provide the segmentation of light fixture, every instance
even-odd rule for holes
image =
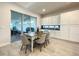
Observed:
[[[47,11],[45,10],[47,9],[42,9],[43,12]]]

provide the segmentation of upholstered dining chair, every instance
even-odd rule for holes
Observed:
[[[40,50],[41,52],[42,50],[42,48],[45,44],[46,33],[45,35],[44,33],[40,35],[40,38],[35,41],[35,43]]]
[[[50,41],[49,40],[49,33],[46,33],[45,43],[46,47],[48,45]]]
[[[25,34],[21,35],[22,44],[21,49],[22,51],[23,47],[25,49],[25,53],[27,53],[27,49],[30,49],[31,44],[30,46],[30,41],[29,41],[27,36]]]

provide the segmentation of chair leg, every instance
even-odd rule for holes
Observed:
[[[23,48],[23,43],[22,45],[20,50],[24,49]]]
[[[40,45],[40,53],[42,50],[43,45]]]
[[[25,48],[25,53],[27,53],[27,45]]]
[[[40,53],[42,51],[42,47],[40,47]]]
[[[49,43],[50,43],[49,39],[48,42]]]
[[[44,44],[44,48],[46,48],[46,41]]]
[[[47,47],[48,43],[46,40],[46,45]]]

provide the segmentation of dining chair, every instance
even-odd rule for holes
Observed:
[[[46,34],[45,42],[45,46],[47,46],[48,45],[50,41],[49,40],[49,33]]]
[[[42,47],[46,44],[45,43],[46,34],[41,34],[39,40],[38,38],[35,42],[37,48],[38,47],[40,50],[41,51],[42,51]]]
[[[22,44],[21,49],[22,51],[23,47],[25,49],[25,53],[27,53],[27,49],[30,49],[31,44],[30,46],[30,41],[29,41],[27,36],[25,34],[21,35]]]

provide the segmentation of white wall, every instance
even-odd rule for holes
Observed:
[[[41,21],[44,21],[40,24],[50,24],[48,23],[53,24],[56,23],[61,25],[60,30],[61,31],[55,31],[51,30],[50,32],[50,36],[53,37],[61,39],[68,40],[72,41],[79,42],[79,10],[77,10],[69,12],[61,13],[59,19],[58,17],[58,21],[57,18],[54,18],[52,17],[56,15],[49,16],[42,19]],[[53,21],[53,19],[55,20],[57,21]],[[53,23],[51,23],[51,22],[52,22]]]
[[[10,28],[11,16],[11,12],[10,11],[12,10],[22,13],[33,16],[37,17],[37,26],[41,26],[40,25],[39,21],[40,22],[39,18],[40,19],[39,15],[37,15],[31,12],[27,11],[21,7],[13,3],[0,3],[0,46],[2,46],[10,43],[11,38],[10,33]]]

